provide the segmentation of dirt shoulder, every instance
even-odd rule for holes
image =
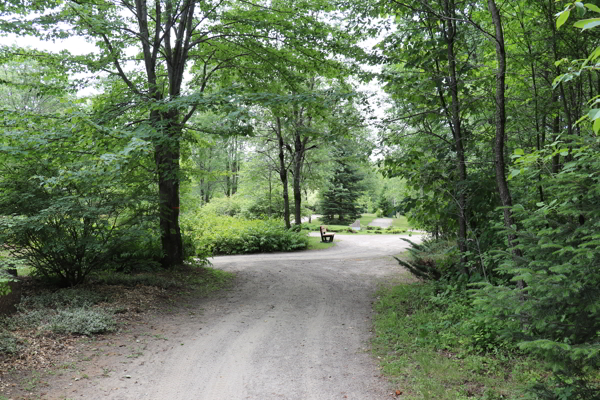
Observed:
[[[267,400],[271,399],[308,400],[354,399],[358,400],[390,398],[392,391],[369,352],[373,296],[378,284],[406,273],[390,256],[402,252],[407,244],[396,235],[350,236],[336,234],[334,247],[326,250],[260,255],[216,257],[212,260],[214,267],[235,273],[237,277],[234,287],[208,299],[190,300],[171,313],[154,313],[135,323],[118,335],[108,335],[79,345],[76,359],[59,374],[41,377],[43,388],[35,391],[31,398],[54,399],[220,400],[241,399]]]

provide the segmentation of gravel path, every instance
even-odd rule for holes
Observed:
[[[134,360],[104,368],[111,371],[106,376],[77,384],[77,389],[70,395],[74,398],[94,399],[169,400],[276,400],[389,399],[392,391],[369,352],[373,296],[379,283],[406,272],[389,256],[402,252],[407,244],[396,235],[336,235],[334,247],[326,250],[286,253],[218,257],[213,259],[214,267],[236,273],[237,280],[233,289],[190,305],[190,315],[175,315],[151,322],[152,337],[140,337],[140,350]]]
[[[391,226],[393,221],[391,218],[375,218],[375,219],[371,221],[368,225],[369,226],[377,226],[385,229]]]

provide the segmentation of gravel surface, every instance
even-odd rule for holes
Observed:
[[[383,228],[387,228],[391,226],[393,221],[391,218],[375,218],[367,225],[370,226],[375,226]]]
[[[393,390],[381,375],[369,349],[369,341],[372,336],[372,304],[377,285],[407,273],[389,256],[401,253],[407,244],[397,235],[337,235],[332,248],[318,251],[217,257],[212,260],[214,267],[236,273],[237,278],[233,289],[189,305],[189,316],[182,313],[163,317],[150,322],[146,333],[127,343],[99,345],[98,353],[105,353],[108,347],[116,349],[118,357],[98,357],[95,366],[104,373],[84,379],[65,384],[64,391],[52,390],[49,398],[67,398],[153,400],[234,400],[249,399],[324,400],[341,399],[372,400],[393,398]]]

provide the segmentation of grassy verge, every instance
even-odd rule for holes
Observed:
[[[460,336],[454,324],[448,319],[446,308],[429,303],[433,288],[431,284],[414,283],[385,288],[378,293],[378,300],[375,306],[377,314],[375,320],[376,337],[373,342],[374,352],[380,360],[383,372],[390,378],[404,399],[418,399],[455,400],[478,399],[492,400],[501,399],[523,399],[525,395],[525,387],[545,376],[546,372],[536,360],[515,353],[501,350],[490,353],[478,353],[469,348],[472,338]]]
[[[322,242],[320,237],[316,237],[312,236],[308,238],[308,245],[307,250],[317,250],[326,249],[334,246],[336,244],[332,242],[328,243],[324,243]]]
[[[413,228],[409,223],[406,217],[404,216],[400,216],[397,218],[393,218],[392,221],[392,228],[397,229],[401,229],[408,230]]]

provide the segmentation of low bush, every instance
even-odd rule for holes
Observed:
[[[29,310],[19,306],[19,312],[13,316],[13,317],[6,321],[6,328],[12,330],[19,328],[29,328],[36,329],[44,325],[47,321],[48,316],[52,314],[54,310],[44,309],[31,309]]]
[[[116,329],[116,323],[114,318],[114,314],[110,309],[104,308],[74,307],[55,309],[50,308],[30,309],[24,309],[21,305],[21,311],[9,319],[5,320],[5,326],[7,330],[24,329],[34,329],[38,331],[50,331],[54,333],[65,334],[78,334],[89,335],[101,333],[111,332]],[[0,334],[0,347],[6,347],[5,352],[17,351],[16,347],[11,347],[6,344],[11,341]],[[8,332],[6,332],[5,337],[13,336]]]
[[[198,215],[188,216],[183,220],[189,236],[193,238],[198,254],[203,256],[208,255],[241,254],[282,251],[292,251],[306,249],[308,245],[308,240],[305,232],[286,229],[280,221],[272,220],[253,220],[202,213]]]
[[[412,246],[407,249],[411,259],[407,260],[396,258],[399,263],[415,276],[420,279],[437,281],[443,279],[447,282],[454,282],[456,269],[458,258],[455,245],[445,240],[433,240],[435,239],[426,240],[419,244],[415,243],[408,239],[401,238]]]
[[[208,203],[202,207],[205,214],[210,215],[210,214],[220,216],[235,216],[240,214],[246,203],[242,197],[236,195],[228,197],[214,198]]]
[[[21,309],[39,310],[45,308],[54,309],[67,307],[71,308],[90,307],[99,303],[109,301],[108,296],[83,288],[71,288],[50,292],[42,293],[35,296],[23,297],[20,306]]]
[[[318,232],[320,228],[321,224],[317,223],[304,223],[301,225],[301,229],[306,231],[313,232]]]
[[[116,326],[113,315],[104,310],[98,310],[83,308],[75,308],[77,309],[62,310],[58,311],[50,320],[47,326],[51,332],[63,334],[67,333],[72,334],[80,334],[88,336],[94,334],[110,332],[115,330]]]
[[[17,338],[10,332],[0,328],[0,354],[14,354],[18,352],[20,348]]]

